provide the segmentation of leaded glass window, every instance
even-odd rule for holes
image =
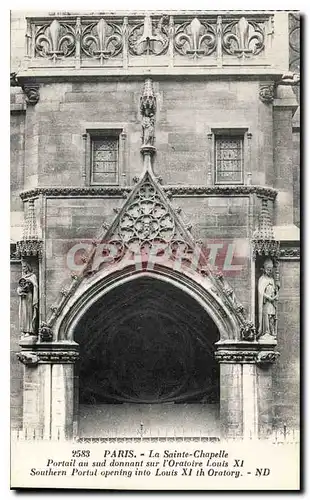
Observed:
[[[92,184],[118,184],[118,168],[119,146],[119,142],[118,137],[112,136],[108,136],[103,138],[93,138],[92,143],[92,157],[91,180]]]
[[[225,136],[215,136],[215,183],[225,184],[236,183],[243,183],[243,137]]]

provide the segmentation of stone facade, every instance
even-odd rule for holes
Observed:
[[[292,118],[299,106],[292,85],[283,78],[289,71],[289,12],[259,13],[255,16],[205,12],[199,15],[189,12],[178,14],[156,13],[150,17],[115,14],[48,16],[44,18],[12,13],[12,72],[18,73],[11,89],[12,280],[11,320],[12,426],[32,432],[36,427],[46,438],[70,437],[78,431],[78,391],[73,383],[79,379],[74,368],[78,350],[75,340],[73,311],[86,314],[81,303],[93,300],[93,289],[103,294],[109,289],[108,271],[104,271],[102,283],[94,277],[75,282],[68,264],[68,253],[75,244],[104,239],[137,185],[142,186],[148,174],[159,199],[172,218],[189,247],[198,241],[218,243],[227,251],[227,245],[234,243],[240,255],[232,263],[241,265],[238,271],[224,270],[224,281],[212,270],[204,274],[201,266],[196,277],[180,277],[181,286],[204,303],[219,331],[214,356],[220,364],[220,403],[221,424],[227,437],[265,437],[285,425],[298,429],[299,363],[299,279],[298,275],[299,175],[299,125]],[[260,342],[256,332],[258,318],[257,285],[263,257],[273,257],[280,280],[276,341]],[[39,314],[37,331],[41,336],[20,339],[17,288],[21,276],[20,259],[30,262],[39,282]],[[91,185],[91,140],[99,134],[110,134],[112,129],[119,134],[118,180],[116,185]],[[243,137],[242,182],[215,183],[215,162],[217,137]],[[142,89],[146,78],[151,79],[152,98],[156,100],[156,145],[141,150]],[[115,45],[107,47],[106,30],[113,30],[118,35]],[[99,47],[90,49],[84,40],[89,29]],[[81,405],[84,428],[87,419],[97,418]],[[66,46],[58,46],[54,40],[60,40],[59,31],[68,37]],[[193,405],[190,421],[201,413],[201,406]],[[151,44],[146,34],[150,29],[160,37]],[[180,45],[177,36],[183,29],[189,41]],[[211,34],[205,46],[201,35],[206,26]],[[255,43],[249,42],[248,29],[258,37]],[[165,279],[172,283],[177,278],[170,270]],[[21,37],[26,36],[26,54],[21,47]],[[50,336],[49,342],[44,342],[43,327]],[[121,269],[123,280],[127,279],[126,269]],[[234,35],[232,44],[227,43],[228,35]],[[218,432],[210,427],[199,432]],[[193,46],[196,32],[200,41]],[[163,419],[156,407],[157,420]]]

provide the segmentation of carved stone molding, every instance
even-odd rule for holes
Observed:
[[[216,436],[192,436],[190,437],[181,435],[183,436],[172,436],[142,437],[90,437],[83,437],[76,439],[76,443],[83,443],[87,444],[92,443],[136,443],[140,442],[151,443],[159,442],[174,443],[186,442],[190,443],[197,442],[195,443],[204,442],[219,442],[220,438]]]
[[[279,258],[279,259],[284,260],[299,260],[300,258],[300,247],[295,246],[293,247],[280,247]]]
[[[144,66],[148,66],[149,61],[143,61],[141,56],[151,59],[161,57],[167,73],[167,59],[169,59],[169,67],[183,65],[177,60],[184,57],[191,66],[198,66],[200,58],[209,57],[212,64],[216,59],[221,67],[223,58],[236,60],[241,59],[240,66],[244,63],[244,58],[255,59],[265,50],[267,38],[271,33],[273,14],[263,14],[224,12],[218,15],[209,11],[189,11],[181,13],[171,11],[138,13],[128,11],[121,16],[114,13],[94,15],[76,15],[66,16],[56,15],[52,18],[33,17],[28,22],[25,65],[31,60],[31,68],[49,67],[55,69],[64,67],[79,68],[99,67],[103,65],[127,68],[133,59]]]
[[[39,85],[37,84],[31,83],[22,85],[22,88],[26,96],[26,102],[30,105],[34,105],[38,102],[40,97],[39,92]]]
[[[257,353],[257,357],[256,362],[258,364],[266,364],[275,362],[280,355],[280,353],[276,351],[271,351],[262,351]]]
[[[74,363],[78,360],[79,354],[77,350],[55,350],[51,349],[49,350],[36,350],[28,351],[24,350],[17,354],[18,359],[24,364],[27,365],[34,366],[41,363],[57,363],[61,364]]]
[[[259,97],[262,102],[266,104],[272,104],[274,99],[275,88],[274,84],[268,84],[264,85],[261,85],[259,91]]]
[[[219,195],[223,195],[227,196],[232,195],[246,195],[253,194],[273,200],[277,197],[277,190],[270,187],[252,185],[234,186],[227,186],[223,185],[213,186],[189,185],[166,185],[161,187],[166,193],[168,197],[177,196],[204,196],[208,195],[212,196]],[[101,197],[113,196],[119,198],[127,197],[132,190],[132,186],[121,187],[119,186],[103,186],[101,187],[40,187],[21,192],[20,197],[24,201],[30,198],[37,197],[41,194],[47,197],[81,197],[96,196]]]
[[[257,358],[257,352],[255,351],[238,351],[223,350],[219,351],[216,351],[214,355],[216,360],[220,363],[255,363]]]
[[[235,364],[233,363],[250,364],[256,364],[261,365],[275,362],[280,354],[279,352],[272,350],[257,351],[257,350],[220,350],[215,352],[215,359],[220,363],[228,363]]]

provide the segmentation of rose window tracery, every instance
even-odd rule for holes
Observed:
[[[141,245],[151,244],[155,240],[159,242],[168,243],[173,237],[175,233],[175,225],[174,220],[166,206],[162,202],[151,183],[145,183],[140,189],[133,202],[121,218],[119,226],[119,235],[126,245],[130,248],[137,245],[141,247]]]

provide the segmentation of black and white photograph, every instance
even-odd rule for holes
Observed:
[[[57,488],[115,490],[300,490],[300,236],[300,58],[302,13],[296,10],[86,10],[73,9],[37,11],[25,8],[10,11],[10,152],[11,219],[10,242],[11,293],[10,376],[11,488]]]

